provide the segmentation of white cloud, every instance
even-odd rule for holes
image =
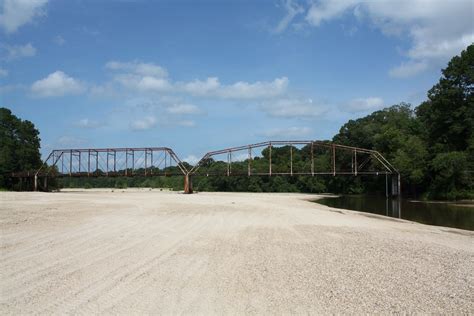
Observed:
[[[137,61],[129,62],[110,61],[106,63],[105,67],[110,70],[119,71],[123,71],[136,74],[138,75],[154,77],[163,78],[169,76],[166,70],[160,66],[156,65],[152,63],[145,63]]]
[[[205,81],[197,80],[185,83],[179,83],[176,85],[180,86],[180,90],[188,93],[193,95],[202,96],[209,95],[213,93],[215,94],[218,89],[219,89],[220,85],[219,79],[216,77],[208,77]]]
[[[183,159],[183,161],[189,163],[191,165],[195,165],[199,162],[200,158],[199,158],[194,155],[189,155]]]
[[[173,104],[166,109],[167,112],[171,114],[178,114],[182,115],[187,114],[196,114],[200,112],[199,108],[196,106],[192,104]]]
[[[277,78],[271,82],[264,82],[258,81],[253,83],[249,83],[241,81],[228,86],[222,86],[217,95],[223,98],[230,99],[252,99],[269,98],[278,96],[285,92],[287,88],[289,82],[287,77]]]
[[[289,81],[287,77],[276,78],[276,79],[270,82],[262,81],[257,81],[252,83],[241,81],[228,85],[222,85],[217,77],[208,77],[205,81],[197,80],[185,83],[181,82],[176,83],[175,87],[176,91],[188,93],[194,96],[228,99],[260,99],[276,97],[284,93],[288,86]]]
[[[304,13],[304,8],[292,0],[288,0],[284,1],[284,8],[286,12],[286,15],[282,18],[274,30],[274,33],[280,33],[287,29],[288,26],[293,20],[297,15]]]
[[[311,24],[315,26],[319,26],[322,22],[330,20],[341,16],[345,11],[359,2],[360,1],[354,0],[343,0],[333,1],[325,0],[317,3],[313,3],[309,9],[307,13],[306,20]]]
[[[69,76],[61,71],[57,71],[52,73],[46,77],[33,83],[31,87],[33,94],[39,97],[52,97],[68,95],[73,94],[78,94],[84,92],[85,88],[83,84],[79,81]]]
[[[269,115],[274,117],[295,118],[306,118],[317,117],[323,115],[327,110],[326,108],[313,102],[313,99],[299,99],[281,98],[283,99],[278,99],[267,101],[261,105],[261,109]]]
[[[257,81],[252,83],[241,81],[226,85],[220,83],[218,77],[209,77],[205,80],[201,80],[197,79],[189,82],[174,82],[168,78],[168,72],[160,66],[151,63],[110,61],[105,66],[106,68],[117,72],[113,77],[115,82],[130,90],[136,90],[141,92],[162,93],[187,94],[192,96],[227,99],[259,99],[270,98],[281,95],[286,91],[289,82],[287,77],[277,78],[270,82],[266,81]]]
[[[3,59],[8,61],[27,57],[32,57],[36,55],[36,48],[30,43],[28,43],[24,45],[1,45],[0,47],[2,51],[5,51],[1,54],[3,55]]]
[[[8,75],[8,71],[6,69],[0,68],[0,78],[3,77],[9,76]]]
[[[53,42],[57,45],[60,46],[64,45],[66,41],[65,40],[61,35],[58,35],[53,38]]]
[[[390,68],[389,74],[391,77],[400,78],[412,77],[422,72],[428,68],[428,65],[426,61],[419,61],[421,62],[413,61],[407,61],[409,62],[404,62],[400,65],[391,69]]]
[[[172,87],[170,83],[165,79],[161,78],[157,78],[149,76],[142,77],[137,75],[119,75],[114,79],[128,89],[132,89],[141,91],[145,92],[149,91],[150,92],[163,92],[170,91]]]
[[[352,13],[361,21],[368,20],[385,34],[391,36],[408,36],[411,41],[411,46],[404,54],[407,60],[390,71],[391,76],[402,77],[413,76],[431,67],[441,67],[453,56],[458,54],[474,41],[474,26],[473,22],[474,2],[470,0],[443,1],[439,0],[401,0],[397,1],[389,0],[370,1],[360,0],[340,0],[336,1],[322,0],[311,4],[305,19],[313,26],[318,26],[325,22],[341,17],[345,14]]]
[[[384,103],[383,99],[382,99],[378,97],[369,97],[367,98],[357,98],[350,101],[348,105],[345,109],[346,110],[353,113],[357,112],[372,111],[380,109],[383,107]]]
[[[130,124],[130,128],[133,130],[145,130],[150,129],[156,126],[157,122],[156,118],[153,116],[149,116],[143,119],[133,120]]]
[[[6,33],[11,33],[15,32],[18,28],[25,24],[29,23],[37,16],[41,16],[45,14],[43,6],[44,7],[49,0],[3,0],[0,15],[0,27],[3,28]]]
[[[82,128],[86,128],[88,129],[100,127],[102,125],[98,122],[93,120],[87,119],[89,118],[85,118],[80,120],[74,124],[78,127]]]
[[[311,134],[312,130],[311,128],[307,127],[290,127],[288,128],[278,128],[270,129],[264,132],[262,136],[269,137],[279,137],[287,139],[289,138],[296,137],[302,137]]]

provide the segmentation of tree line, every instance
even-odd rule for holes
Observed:
[[[474,198],[474,45],[470,45],[458,56],[454,56],[442,72],[441,79],[427,92],[427,100],[414,108],[410,104],[402,103],[372,113],[364,117],[346,122],[331,141],[344,145],[377,150],[389,160],[401,173],[403,193],[420,198],[433,199],[449,199]],[[385,192],[385,177],[346,176],[342,177],[324,176],[294,176],[226,177],[223,172],[222,176],[198,176],[193,178],[195,190],[204,191],[295,192],[305,192],[316,193],[326,192],[350,194]],[[18,120],[8,109],[1,109],[0,170],[4,172],[36,168],[41,164],[39,157],[39,134],[31,122]],[[64,187],[166,187],[181,190],[183,185],[183,177],[130,178],[121,177],[117,178],[66,178],[58,180],[58,185]],[[288,148],[282,147],[272,151],[272,167],[287,170],[289,162],[283,158],[287,154]],[[307,164],[309,147],[294,148],[294,162],[296,167]],[[330,153],[320,152],[317,156],[316,165],[330,168],[331,160]],[[252,163],[255,168],[264,167],[268,153],[264,149],[259,157],[255,157]],[[221,172],[225,167],[224,163],[209,161],[207,167]],[[247,170],[246,160],[232,163],[233,170]],[[1,186],[11,188],[11,184],[3,176]]]

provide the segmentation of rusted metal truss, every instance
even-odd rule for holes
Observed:
[[[189,172],[190,175],[211,175],[240,176],[245,175],[249,176],[256,175],[262,176],[283,175],[334,175],[365,175],[398,174],[397,169],[377,151],[362,148],[354,147],[319,141],[270,141],[208,152],[203,157]],[[284,148],[288,151],[286,159],[286,169],[277,169],[277,164],[273,155],[277,148]],[[300,157],[297,164],[294,155],[296,147],[305,150],[305,157]],[[331,160],[324,166],[318,166],[318,155],[324,155]],[[236,170],[231,166],[238,161],[242,167],[242,162],[246,162],[246,170]],[[264,157],[258,156],[257,149],[266,150]],[[220,164],[226,168],[213,168],[213,165]],[[256,167],[256,160],[259,160],[259,167]],[[262,164],[262,159],[266,159],[266,163]],[[278,162],[281,166],[281,156]]]
[[[192,194],[192,177],[197,176],[274,176],[281,175],[290,176],[305,175],[309,176],[322,175],[397,175],[392,180],[392,191],[398,195],[400,191],[400,175],[396,168],[378,152],[373,150],[336,144],[330,142],[298,140],[294,141],[270,141],[208,152],[201,159],[198,163],[189,170],[170,147],[117,148],[77,149],[63,149],[53,150],[36,172],[21,172],[10,175],[17,178],[34,178],[34,188],[38,190],[38,178],[42,178],[46,189],[48,177],[105,177],[158,176],[184,176],[184,191]]]
[[[104,176],[108,177],[121,176],[159,176],[186,175],[188,171],[185,166],[171,148],[165,147],[147,147],[143,148],[109,148],[87,149],[63,149],[53,150],[46,159],[40,169],[36,171],[35,176],[46,177],[44,176],[65,177],[95,177]]]

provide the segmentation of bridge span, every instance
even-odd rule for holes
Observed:
[[[303,140],[293,141],[271,141],[228,148],[208,152],[193,166],[181,160],[170,147],[108,148],[58,149],[51,152],[38,170],[34,171],[14,173],[10,176],[22,179],[34,179],[34,190],[48,190],[48,178],[67,177],[123,177],[184,176],[184,193],[193,193],[192,178],[200,176],[313,176],[329,175],[331,176],[386,175],[386,193],[389,185],[388,176],[391,178],[390,182],[392,195],[400,195],[400,175],[397,169],[380,153],[374,150],[337,144],[323,141]]]

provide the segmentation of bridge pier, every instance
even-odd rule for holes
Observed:
[[[192,177],[188,174],[187,173],[184,177],[184,193],[187,194],[192,194],[193,192],[192,181]]]

